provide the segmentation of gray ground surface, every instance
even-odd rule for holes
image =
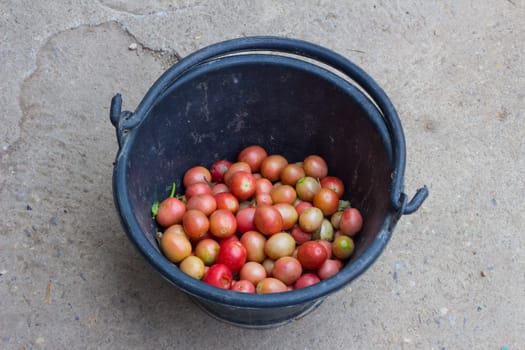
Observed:
[[[56,1],[0,0],[0,349],[88,349],[219,348],[242,349],[502,349],[525,349],[524,175],[525,171],[525,4],[522,0],[458,1],[167,1],[80,0]],[[127,240],[114,209],[111,188],[112,163],[118,146],[108,116],[109,101],[116,91],[123,93],[125,109],[133,110],[158,76],[178,59],[214,41],[255,34],[279,35],[305,39],[338,51],[362,67],[384,87],[400,113],[407,141],[406,189],[410,196],[421,184],[427,184],[431,194],[424,206],[412,216],[403,216],[386,250],[372,268],[348,287],[328,298],[315,313],[278,329],[245,331],[216,321],[207,316],[150,268]],[[138,43],[136,51],[127,49],[131,43]]]

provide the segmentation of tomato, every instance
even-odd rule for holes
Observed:
[[[320,239],[319,240],[315,240],[319,243],[325,248],[327,255],[327,259],[330,259],[332,256],[332,242],[326,241],[328,240]]]
[[[255,210],[257,210],[253,207],[248,207],[240,210],[236,213],[237,229],[238,232],[243,233],[255,230],[254,220]]]
[[[312,238],[315,239],[326,240],[331,242],[334,238],[334,230],[332,225],[328,219],[324,218],[322,221],[321,226],[313,233]]]
[[[185,258],[179,265],[180,270],[186,274],[196,279],[202,279],[204,275],[205,265],[201,259],[196,256],[192,256],[190,255]]]
[[[320,180],[327,176],[328,171],[328,167],[325,160],[321,157],[317,155],[310,155],[304,159],[303,163],[303,167],[306,175]]]
[[[242,280],[247,280],[255,285],[261,280],[267,277],[267,272],[263,265],[257,262],[250,261],[245,264],[239,271],[239,278]]]
[[[196,245],[194,251],[196,256],[202,260],[206,266],[210,266],[216,263],[217,256],[219,251],[219,243],[213,239],[207,238],[199,241]]]
[[[186,200],[188,200],[192,197],[199,194],[211,194],[212,190],[208,183],[201,182],[200,183],[196,183],[192,184],[186,188],[185,194]]]
[[[299,201],[295,206],[296,210],[299,216],[305,209],[306,209],[313,206],[314,205],[310,202],[299,200]]]
[[[244,162],[248,163],[250,167],[252,172],[256,172],[259,171],[262,161],[267,157],[267,153],[264,148],[258,145],[253,145],[245,148],[238,154],[237,160],[240,162]]]
[[[210,168],[211,177],[213,182],[219,182],[217,183],[223,182],[224,174],[230,167],[233,163],[227,160],[223,159],[222,160],[218,160],[213,163]]]
[[[339,226],[339,230],[344,234],[351,237],[353,236],[361,230],[363,224],[363,220],[361,215],[359,211],[355,208],[349,208],[344,210],[340,220]]]
[[[305,176],[297,181],[295,187],[298,198],[304,201],[311,202],[316,194],[321,188],[320,182],[314,178],[309,176]]]
[[[226,184],[222,183],[217,183],[211,187],[211,194],[215,196],[216,194],[224,192],[230,192],[230,190],[228,186]]]
[[[232,164],[228,170],[224,173],[224,183],[229,186],[230,186],[231,183],[231,179],[234,174],[239,171],[244,171],[250,173],[251,173],[251,169],[248,163],[244,162],[237,162]]]
[[[288,289],[286,285],[281,281],[275,278],[271,277],[267,277],[260,281],[259,282],[256,287],[256,292],[259,294],[277,293],[282,292],[286,292]]]
[[[313,201],[313,205],[321,210],[325,216],[329,216],[336,212],[338,208],[339,204],[339,197],[335,192],[330,189],[326,188],[321,188],[314,196]]]
[[[319,242],[315,241],[308,241],[299,246],[297,253],[297,258],[300,262],[304,269],[311,270],[315,270],[321,266],[323,262],[327,259],[327,253],[325,248]]]
[[[202,212],[207,216],[208,216],[216,210],[217,206],[216,200],[213,195],[209,194],[199,194],[190,198],[187,202],[186,206],[188,210],[193,209],[198,210]]]
[[[255,192],[256,186],[255,188],[256,181],[252,174],[248,172],[243,171],[239,171],[232,175],[229,186],[232,194],[236,196],[240,200],[245,200],[253,196]]]
[[[167,227],[175,224],[179,224],[182,220],[183,215],[186,211],[186,205],[182,201],[175,197],[168,197],[159,204],[158,211],[156,216],[156,220],[158,224],[164,227]]]
[[[276,260],[284,256],[291,256],[294,250],[296,245],[295,240],[289,233],[285,232],[279,232],[269,237],[264,246],[264,250],[267,256],[272,259]]]
[[[266,271],[267,275],[267,277],[271,277],[272,275],[273,268],[275,264],[275,260],[268,258],[266,258],[262,263],[262,264]]]
[[[304,273],[303,275],[299,277],[299,279],[295,282],[294,287],[296,289],[304,288],[315,284],[320,282],[319,278],[316,274],[312,273]]]
[[[256,205],[272,205],[273,203],[273,201],[271,195],[268,193],[260,193],[262,194],[257,194],[255,198]]]
[[[292,236],[295,240],[298,245],[299,245],[307,241],[311,240],[312,236],[312,234],[304,231],[298,226],[294,226],[291,231]]]
[[[183,184],[186,189],[191,185],[197,183],[205,183],[209,184],[212,179],[210,171],[206,168],[202,166],[195,166],[186,171],[183,177]]]
[[[337,177],[331,176],[325,176],[320,182],[322,188],[326,188],[330,189],[336,193],[339,198],[341,198],[344,193],[344,185],[341,179]]]
[[[215,264],[211,266],[206,272],[203,278],[204,282],[219,288],[226,289],[230,289],[232,284],[232,280],[233,278],[232,273],[226,265],[222,264]]]
[[[210,215],[209,222],[209,227],[210,233],[214,236],[218,238],[226,238],[231,236],[236,233],[237,225],[237,221],[235,217],[231,211],[224,209],[218,209]]]
[[[220,243],[219,252],[217,256],[217,263],[226,265],[230,269],[232,273],[236,273],[242,268],[246,261],[247,253],[246,248],[242,245],[240,241],[236,240],[226,240]]]
[[[301,276],[302,272],[302,268],[301,264],[297,259],[290,256],[286,256],[280,258],[275,261],[274,267],[272,271],[272,276],[280,280],[287,285],[292,285]]]
[[[291,204],[296,200],[297,196],[295,189],[292,186],[283,184],[283,185],[278,186],[273,188],[270,194],[272,199],[273,203],[286,203]]]
[[[268,179],[273,182],[279,180],[281,172],[288,163],[288,161],[281,155],[275,154],[268,156],[262,161],[260,169],[262,176]]]
[[[170,231],[162,235],[160,242],[160,247],[163,253],[171,262],[178,263],[191,254],[192,246],[190,242],[187,237],[179,234],[174,231]]]
[[[257,292],[253,283],[249,281],[240,279],[242,280],[233,282],[231,288],[232,292],[233,291],[244,293],[250,293],[252,294]]]
[[[282,171],[281,170],[280,178],[283,184],[294,186],[297,182],[300,179],[305,176],[306,176],[304,169],[300,165],[296,164],[289,164],[284,167]]]
[[[193,209],[186,211],[183,217],[182,221],[184,230],[189,238],[193,240],[197,240],[203,237],[207,232],[209,228],[210,224],[208,219],[206,215],[200,211]]]
[[[332,225],[335,230],[339,230],[339,226],[341,218],[343,212],[342,211],[338,211],[331,215],[330,221]]]
[[[266,242],[265,236],[260,233],[256,231],[248,231],[241,235],[240,241],[247,250],[247,260],[261,263],[266,257],[264,250],[264,246]]]
[[[347,236],[343,235],[336,238],[332,244],[332,251],[334,256],[341,260],[347,259],[351,256],[353,252],[355,247],[352,238]]]
[[[216,205],[217,203],[217,209],[224,209],[228,210],[233,213],[236,213],[239,208],[239,203],[237,198],[232,194],[228,192],[224,192],[215,195]]]
[[[277,209],[272,206],[264,205],[259,205],[256,209],[254,216],[254,224],[258,231],[266,235],[271,235],[276,233],[282,231],[283,223],[282,217],[280,213]]]
[[[256,179],[256,183],[255,188],[256,186],[256,192],[255,190],[256,195],[263,194],[270,194],[273,188],[273,185],[271,181],[265,178],[258,178],[260,179]]]
[[[317,270],[317,274],[321,280],[324,280],[333,276],[338,273],[341,269],[342,268],[342,264],[340,260],[328,259],[326,259],[323,263]]]
[[[184,230],[183,226],[180,224],[176,224],[168,227],[163,233],[163,234],[172,233],[179,234],[185,236],[186,236],[186,232]]]
[[[304,210],[299,216],[298,221],[299,225],[303,231],[308,232],[315,232],[321,225],[324,218],[322,211],[318,208],[314,207],[311,207]]]
[[[291,229],[297,222],[298,218],[298,215],[296,210],[291,204],[285,203],[278,203],[273,205],[273,207],[277,209],[281,215],[283,224],[282,229],[285,230]]]

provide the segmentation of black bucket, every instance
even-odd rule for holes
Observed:
[[[347,285],[366,270],[378,258],[388,241],[399,218],[416,211],[428,194],[426,187],[421,188],[410,202],[403,192],[405,161],[405,143],[402,128],[395,109],[382,89],[361,69],[343,57],[329,50],[303,41],[271,37],[250,37],[218,43],[189,55],[165,72],[150,89],[134,113],[121,110],[121,97],[117,94],[112,101],[110,117],[116,129],[119,146],[113,174],[114,197],[121,220],[129,238],[152,266],[166,279],[186,293],[206,311],[218,319],[244,327],[272,327],[298,318],[315,308],[324,298]],[[299,161],[309,154],[318,154],[326,158],[331,174],[343,179],[349,201],[363,213],[364,227],[356,239],[356,249],[352,258],[338,274],[311,287],[283,293],[261,295],[241,293],[219,289],[187,276],[163,256],[155,240],[156,225],[150,214],[151,203],[166,197],[171,183],[175,180],[180,187],[183,172],[194,165],[210,165],[219,158],[233,159],[242,148],[254,144],[262,145],[269,154],[281,154],[291,161]]]

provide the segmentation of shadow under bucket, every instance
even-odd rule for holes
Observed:
[[[166,279],[186,293],[204,310],[218,319],[241,326],[255,328],[277,326],[303,316],[320,304],[324,298],[346,286],[366,270],[379,256],[386,245],[399,218],[418,209],[428,194],[426,187],[421,188],[410,202],[403,192],[405,160],[405,144],[402,128],[395,109],[381,88],[361,69],[340,55],[321,47],[303,41],[272,37],[250,37],[222,42],[203,49],[183,59],[164,73],[150,89],[134,113],[121,110],[121,97],[117,94],[112,101],[110,117],[116,129],[119,147],[114,168],[113,181],[115,203],[127,235],[147,261]],[[355,238],[355,251],[351,259],[337,275],[310,287],[289,292],[263,295],[247,294],[219,289],[187,276],[163,256],[155,239],[157,227],[150,214],[151,203],[166,198],[171,183],[175,181],[180,189],[183,173],[192,166],[201,165],[209,166],[217,159],[234,159],[241,148],[258,143],[270,154],[282,154],[291,162],[302,161],[307,154],[318,154],[325,158],[331,174],[342,179],[345,185],[345,198],[361,211],[364,221],[363,229]]]

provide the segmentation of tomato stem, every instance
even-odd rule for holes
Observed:
[[[176,183],[172,183],[172,184],[171,190],[170,197],[174,197],[176,189]]]

